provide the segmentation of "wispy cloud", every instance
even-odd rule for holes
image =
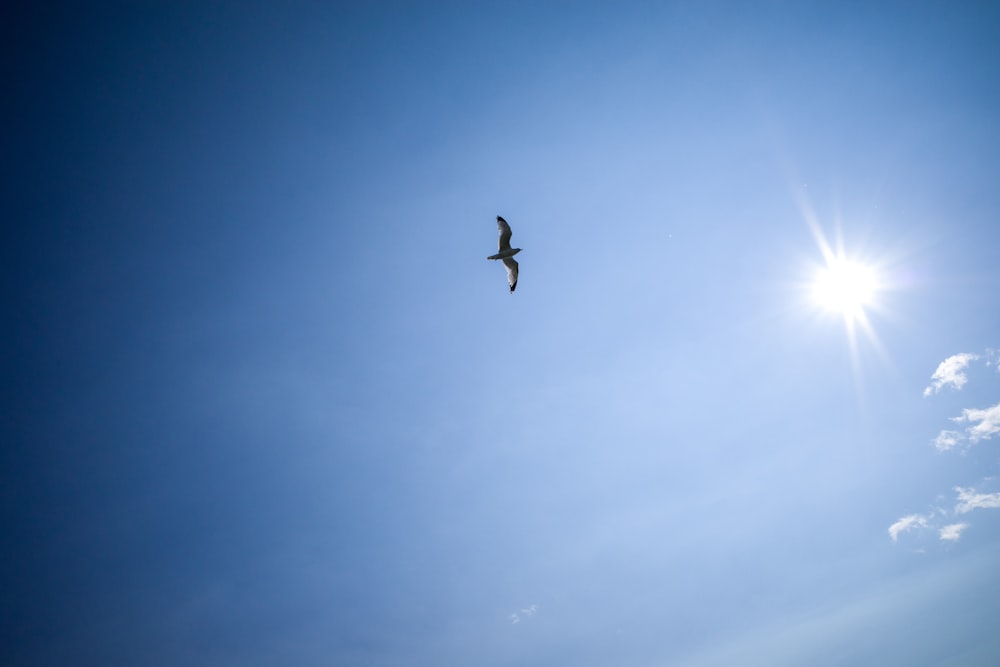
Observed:
[[[955,541],[959,540],[961,534],[970,524],[962,522],[947,525],[939,529],[939,538],[943,541]]]
[[[1000,492],[992,493],[979,493],[975,488],[955,486],[956,503],[951,511],[939,506],[926,514],[913,514],[902,517],[889,527],[888,532],[893,542],[898,542],[901,534],[913,531],[920,531],[924,533],[931,530],[937,531],[940,540],[954,542],[959,540],[962,534],[971,524],[964,521],[941,525],[947,517],[965,515],[977,509],[985,509],[1000,508]],[[988,482],[992,477],[983,481]]]
[[[992,367],[998,372],[1000,372],[1000,350],[988,348],[986,352],[986,362],[987,366]]]
[[[952,422],[972,424],[961,431],[943,429],[933,441],[935,448],[939,451],[947,451],[963,444],[975,444],[982,440],[988,440],[1000,433],[1000,403],[984,409],[963,409],[962,414],[957,417],[951,418]]]
[[[888,530],[890,537],[896,543],[900,534],[918,528],[926,528],[928,524],[926,515],[912,514],[901,518],[890,526]]]
[[[941,362],[932,376],[932,383],[922,392],[925,397],[939,392],[943,387],[950,386],[957,390],[961,389],[966,383],[968,379],[964,371],[971,361],[978,359],[978,355],[970,353],[959,353],[948,358]]]
[[[934,443],[935,447],[940,451],[946,451],[952,449],[962,442],[964,436],[960,432],[948,430],[944,430],[935,438]]]
[[[508,618],[512,624],[517,624],[521,622],[523,618],[529,618],[533,616],[537,613],[537,605],[532,603],[529,607],[523,608],[508,615]]]
[[[989,439],[1000,432],[1000,403],[985,409],[963,409],[961,416],[951,419],[957,423],[966,422],[974,424],[967,429],[967,436],[972,443],[982,440]]]
[[[910,514],[899,519],[888,528],[889,535],[893,542],[898,542],[900,535],[912,531],[919,531],[925,534],[936,530],[940,541],[957,542],[971,523],[958,521],[945,525],[949,517],[956,518],[977,509],[1000,508],[1000,493],[980,493],[971,487],[955,486],[956,503],[950,511],[939,506],[927,514]],[[1000,403],[983,409],[965,407],[959,416],[950,419],[961,427],[941,430],[933,442],[936,449],[941,452],[967,447],[1000,434]],[[932,383],[924,389],[924,396],[934,395],[947,386],[959,391],[968,381],[966,370],[972,362],[978,359],[985,359],[985,365],[1000,372],[1000,350],[988,347],[983,354],[965,353],[952,355],[940,363],[932,376]]]
[[[958,500],[954,511],[958,514],[963,514],[968,513],[976,509],[981,509],[1000,508],[1000,493],[977,493],[974,488],[955,487]]]

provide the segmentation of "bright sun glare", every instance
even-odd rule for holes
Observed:
[[[865,307],[872,304],[878,285],[875,273],[871,268],[841,257],[831,259],[826,267],[820,270],[813,285],[813,296],[817,303],[824,308],[841,313],[846,319],[854,319],[863,315]]]
[[[859,255],[848,253],[838,231],[834,244],[830,242],[805,198],[800,203],[804,217],[812,232],[822,259],[819,265],[813,264],[812,280],[804,284],[813,312],[822,311],[840,316],[843,322],[850,350],[855,377],[859,377],[861,359],[858,346],[859,335],[865,338],[879,354],[886,357],[870,316],[875,313],[885,314],[886,306],[883,301],[892,287],[885,274],[886,258],[874,258],[858,259]]]

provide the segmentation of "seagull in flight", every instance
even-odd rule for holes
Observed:
[[[514,292],[517,284],[518,276],[518,263],[512,257],[522,250],[519,248],[511,248],[510,241],[512,234],[511,228],[508,224],[502,217],[498,215],[497,220],[499,231],[498,253],[487,258],[489,260],[501,260],[506,268],[508,281],[510,288],[510,293]]]

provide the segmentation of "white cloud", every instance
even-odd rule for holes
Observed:
[[[985,409],[963,409],[961,416],[953,418],[952,421],[959,422],[967,422],[976,424],[967,429],[967,436],[974,443],[985,439],[989,439],[1000,432],[1000,403]]]
[[[512,624],[516,624],[521,623],[522,617],[529,618],[537,613],[537,605],[532,604],[528,607],[522,608],[518,611],[513,612],[508,615],[508,618]]]
[[[961,533],[969,526],[969,523],[960,523],[950,524],[943,527],[939,530],[939,536],[941,541],[957,541],[960,537]]]
[[[967,353],[961,353],[952,356],[941,362],[932,376],[932,382],[923,392],[923,396],[929,396],[940,391],[944,387],[949,385],[959,391],[966,383],[968,379],[963,371],[971,361],[979,358],[977,354]]]
[[[916,528],[927,528],[927,517],[917,514],[913,514],[901,518],[888,528],[889,535],[894,542],[898,541],[898,537],[900,533],[907,532]]]
[[[947,430],[942,430],[934,441],[935,447],[940,451],[946,451],[951,449],[958,445],[962,439],[962,435],[960,432]]]
[[[948,451],[964,443],[974,444],[982,440],[987,440],[1000,433],[1000,403],[985,409],[963,409],[962,415],[950,419],[954,422],[972,424],[963,431],[942,430],[934,440],[934,445],[938,451]]]
[[[976,509],[1000,508],[1000,493],[976,493],[975,488],[954,487],[959,501],[955,508],[956,514],[963,514],[968,513]]]

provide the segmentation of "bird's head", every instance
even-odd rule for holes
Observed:
[[[512,256],[520,252],[522,250],[519,248],[514,248],[512,249],[511,250],[511,256]]]

